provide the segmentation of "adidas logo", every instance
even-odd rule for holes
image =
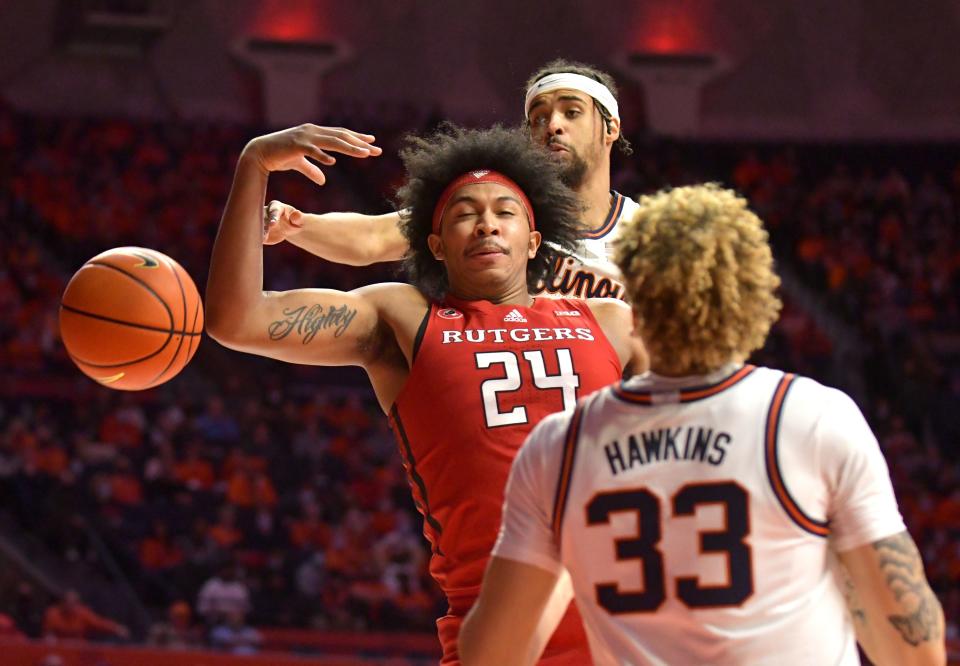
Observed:
[[[519,310],[513,309],[504,317],[503,322],[522,322],[526,323],[528,321]]]

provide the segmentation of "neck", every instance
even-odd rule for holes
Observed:
[[[603,156],[600,163],[586,174],[582,183],[576,190],[578,197],[585,208],[581,218],[581,226],[586,229],[594,229],[600,226],[605,220],[611,206],[610,185],[610,161],[609,152]]]
[[[522,283],[508,289],[498,290],[494,292],[488,288],[484,289],[476,286],[451,284],[448,293],[460,300],[469,301],[477,301],[484,300],[496,304],[504,304],[528,306],[532,303],[532,298],[529,293],[525,279]]]
[[[710,367],[699,365],[685,364],[656,359],[651,356],[650,365],[650,371],[655,374],[663,377],[672,378],[676,378],[692,376],[703,376],[712,374],[722,369],[731,364],[741,362],[736,358],[731,357],[721,364]]]
[[[698,372],[688,367],[678,366],[666,364],[662,365],[655,365],[651,364],[650,369],[651,372],[662,377],[673,378],[677,378],[696,375],[709,374],[706,372]]]

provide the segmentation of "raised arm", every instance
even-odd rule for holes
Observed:
[[[289,205],[278,201],[271,201],[265,212],[264,229],[264,244],[275,244],[285,240],[321,258],[338,263],[357,266],[402,259],[410,247],[399,228],[399,214],[367,215],[345,212],[334,212],[323,214],[304,213]]]
[[[368,288],[347,293],[330,290],[308,289],[278,293],[263,291],[262,232],[262,212],[269,171],[296,169],[321,186],[325,180],[323,173],[307,156],[326,166],[335,162],[325,151],[334,151],[361,158],[379,154],[380,150],[372,144],[374,137],[345,130],[305,125],[254,139],[246,146],[239,159],[233,184],[213,250],[206,294],[207,333],[224,345],[239,350],[297,363],[331,365],[366,365],[373,361],[378,348],[377,333],[383,330],[377,308]]]
[[[920,555],[913,540],[907,532],[902,533],[838,554],[854,588],[847,599],[854,599],[851,609],[856,627],[858,640],[872,662],[879,666],[941,665],[946,663],[944,617],[941,605],[928,584]]]

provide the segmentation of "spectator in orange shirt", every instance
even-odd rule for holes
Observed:
[[[236,525],[236,513],[234,507],[229,505],[225,505],[220,508],[218,522],[210,527],[209,534],[213,541],[221,548],[227,550],[231,548],[242,540],[242,534]]]
[[[165,522],[159,520],[154,522],[152,534],[143,540],[140,545],[140,560],[143,567],[148,570],[155,571],[162,571],[171,569],[183,563],[184,557],[182,550],[173,541],[170,536],[168,527]]]
[[[947,530],[956,530],[960,529],[960,488],[956,488],[948,496],[943,498],[935,507],[932,522],[935,527]]]
[[[24,454],[35,449],[38,445],[38,439],[36,434],[23,418],[18,417],[11,420],[9,425],[5,433],[5,438],[8,442],[11,450]]]
[[[53,477],[58,477],[69,468],[69,457],[66,450],[48,426],[42,425],[37,428],[39,444],[35,452],[34,462],[38,471]]]
[[[301,519],[291,521],[289,525],[289,539],[294,546],[300,549],[306,549],[312,547],[322,549],[329,545],[331,538],[331,529],[326,523],[322,521],[320,509],[316,503],[310,502],[303,506]]]
[[[175,465],[174,474],[177,480],[189,489],[206,491],[211,489],[215,480],[214,468],[210,462],[201,456],[200,444],[195,441],[188,445],[186,458]]]
[[[129,396],[123,396],[120,405],[113,411],[105,416],[100,427],[100,437],[104,442],[115,445],[121,448],[139,448],[143,441],[146,419],[142,408]]]
[[[43,628],[45,636],[61,639],[85,640],[96,634],[107,634],[122,638],[128,638],[130,634],[128,629],[123,625],[97,614],[81,602],[79,595],[76,591],[71,589],[65,592],[60,602],[49,607],[45,614]]]
[[[398,578],[399,589],[393,590],[384,607],[384,623],[391,626],[426,629],[432,624],[432,618],[435,608],[434,600],[425,592],[417,579],[410,579],[405,574]]]
[[[259,471],[266,472],[268,466],[266,458],[255,454],[245,449],[235,449],[229,453],[223,462],[221,470],[222,478],[229,480],[239,471],[245,469],[253,471]]]
[[[230,503],[242,508],[250,508],[255,505],[274,506],[277,501],[276,491],[269,477],[263,471],[255,470],[248,459],[244,457],[239,468],[234,472],[229,481],[227,492],[227,499]]]
[[[358,395],[350,394],[343,397],[337,398],[330,403],[324,413],[325,420],[338,431],[357,432],[369,427],[371,419]]]
[[[111,498],[114,502],[126,506],[133,506],[141,504],[143,500],[143,491],[141,481],[134,472],[130,460],[124,456],[119,456],[115,463],[115,470],[110,479]]]

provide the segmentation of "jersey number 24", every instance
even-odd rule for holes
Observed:
[[[499,395],[519,391],[522,384],[519,356],[514,351],[479,352],[475,354],[476,365],[478,369],[484,369],[499,365],[503,368],[504,376],[485,380],[481,385],[481,392],[484,409],[485,421],[488,428],[524,424],[528,422],[527,408],[521,404],[508,411],[500,411]],[[542,350],[529,350],[522,353],[525,362],[529,364],[535,387],[539,389],[558,389],[562,391],[563,411],[571,411],[575,407],[580,378],[574,371],[572,355],[569,349],[561,348],[557,350],[559,374],[548,376]]]

